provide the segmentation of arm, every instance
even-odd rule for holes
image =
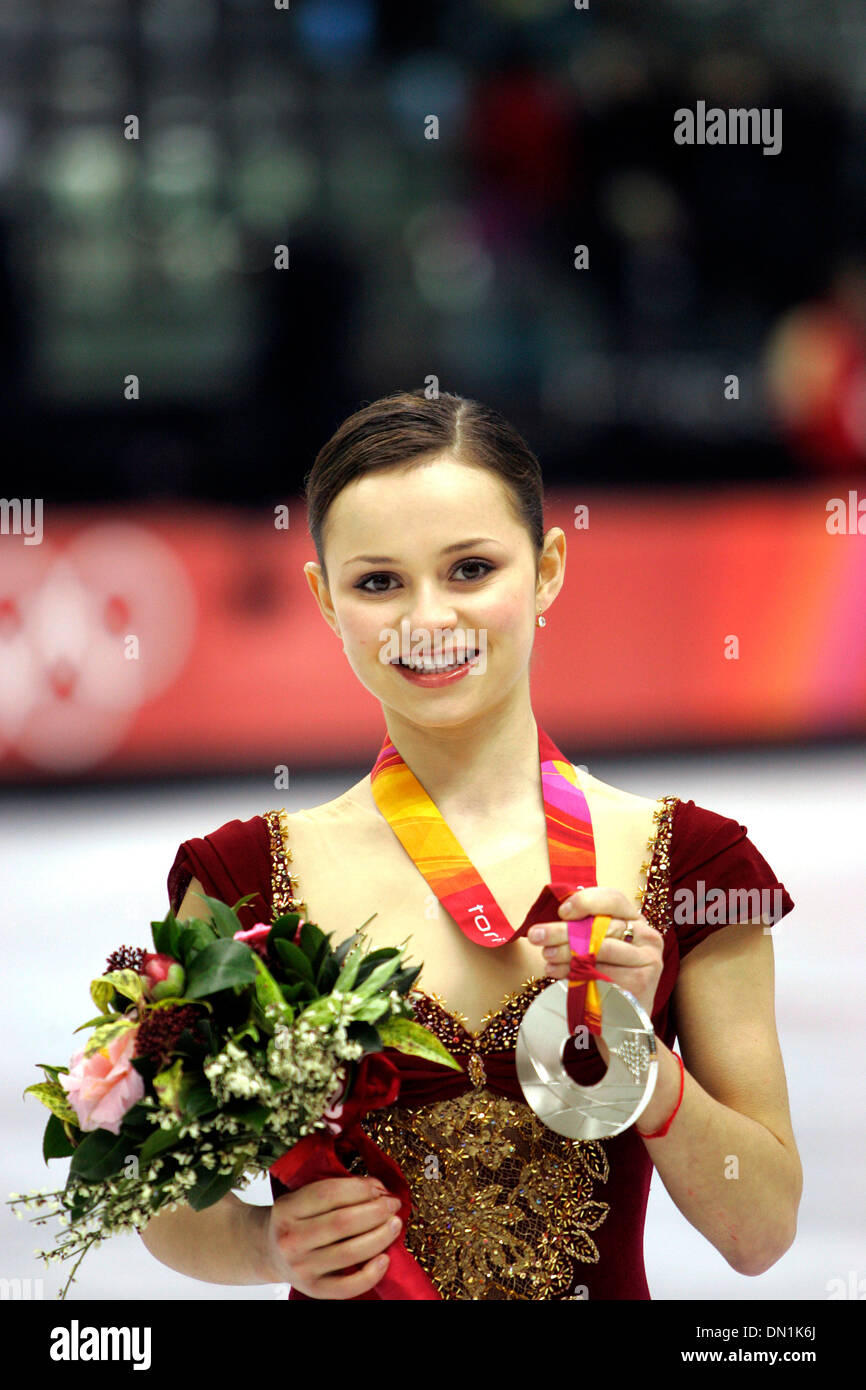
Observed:
[[[185,1205],[161,1211],[139,1233],[145,1246],[158,1261],[183,1274],[209,1283],[238,1285],[277,1283],[281,1278],[269,1267],[267,1236],[271,1208],[243,1202],[234,1192],[230,1192],[200,1213]],[[176,915],[180,921],[208,913],[207,905],[197,896],[204,891],[199,880],[193,877]]]
[[[794,1243],[803,1174],[792,1130],[785,1074],[775,1024],[773,946],[761,923],[728,925],[706,938],[683,960],[673,997],[679,1044],[685,1070],[682,1104],[666,1136],[643,1142],[670,1196],[688,1221],[718,1249],[733,1269],[744,1275],[759,1275],[771,1267]],[[648,1133],[663,1125],[677,1103],[680,1079],[679,1068],[671,1051],[659,1040],[659,1074],[655,1095],[638,1123]]]

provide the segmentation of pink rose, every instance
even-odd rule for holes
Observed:
[[[65,1089],[83,1132],[103,1128],[117,1135],[123,1115],[144,1097],[144,1079],[131,1064],[138,1028],[134,1027],[123,1032],[104,1048],[88,1057],[79,1051],[71,1060],[69,1075],[60,1074],[59,1078]]]
[[[172,997],[181,997],[185,983],[185,973],[180,962],[167,954],[144,952],[142,958],[142,969],[139,973],[144,980],[148,996],[155,1000]]]
[[[271,926],[263,923],[257,923],[252,928],[234,933],[233,939],[243,942],[259,953],[263,958],[266,954],[265,942],[271,930]]]

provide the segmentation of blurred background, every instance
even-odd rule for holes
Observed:
[[[864,1280],[861,1080],[851,1060],[861,1037],[866,644],[866,16],[860,0],[665,0],[576,8],[566,0],[449,0],[415,9],[391,0],[295,0],[287,10],[254,0],[0,0],[0,853],[14,911],[2,933],[15,1001],[4,1017],[3,1129],[9,1189],[39,1185],[41,1113],[19,1099],[37,1056],[62,1057],[79,1015],[83,957],[96,961],[166,909],[165,878],[179,841],[275,806],[305,807],[337,794],[369,769],[382,740],[381,708],[357,683],[314,605],[300,567],[314,555],[299,489],[317,451],[346,415],[382,394],[425,386],[480,399],[504,412],[540,457],[547,489],[546,523],[567,531],[570,575],[532,658],[535,713],[559,745],[598,777],[643,795],[676,794],[742,821],[798,905],[777,936],[778,1019],[807,1179],[800,1239],[781,1263],[757,1280],[737,1277],[652,1184],[646,1263],[654,1297],[696,1297],[825,1298],[828,1279]],[[193,1284],[122,1241],[84,1263],[80,1296],[262,1297],[270,1293]],[[781,111],[782,146],[676,144],[674,111],[698,106]],[[29,1254],[33,1233],[3,1217],[11,1274],[45,1274]],[[811,1006],[822,975],[836,1009],[819,1034]],[[62,968],[39,978],[36,1010],[33,958],[49,953]]]

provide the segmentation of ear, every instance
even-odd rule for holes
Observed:
[[[566,539],[561,527],[552,527],[545,534],[543,547],[538,563],[537,599],[545,610],[553,603],[564,583],[566,556]]]
[[[338,637],[340,635],[339,626],[330,596],[329,590],[320,565],[316,562],[308,561],[303,566],[305,577],[325,620]]]

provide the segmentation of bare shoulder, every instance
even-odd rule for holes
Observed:
[[[651,817],[658,805],[658,798],[654,799],[642,796],[605,782],[579,767],[577,771],[580,786],[592,800],[608,811],[626,816],[641,817]]]
[[[323,827],[336,824],[346,825],[372,818],[378,821],[379,813],[370,790],[370,779],[368,773],[351,787],[326,801],[286,813],[286,821],[289,827],[296,825],[300,828],[305,824]]]
[[[193,918],[209,916],[209,909],[203,899],[205,889],[197,877],[193,877],[190,881],[183,898],[175,915],[177,921],[185,921]]]
[[[300,877],[301,897],[306,899],[311,892],[320,896],[322,876],[331,877],[338,865],[359,867],[369,864],[383,846],[383,830],[388,834],[388,828],[378,811],[367,785],[365,797],[364,780],[326,801],[285,812],[281,817],[284,845],[292,856],[294,873]]]

